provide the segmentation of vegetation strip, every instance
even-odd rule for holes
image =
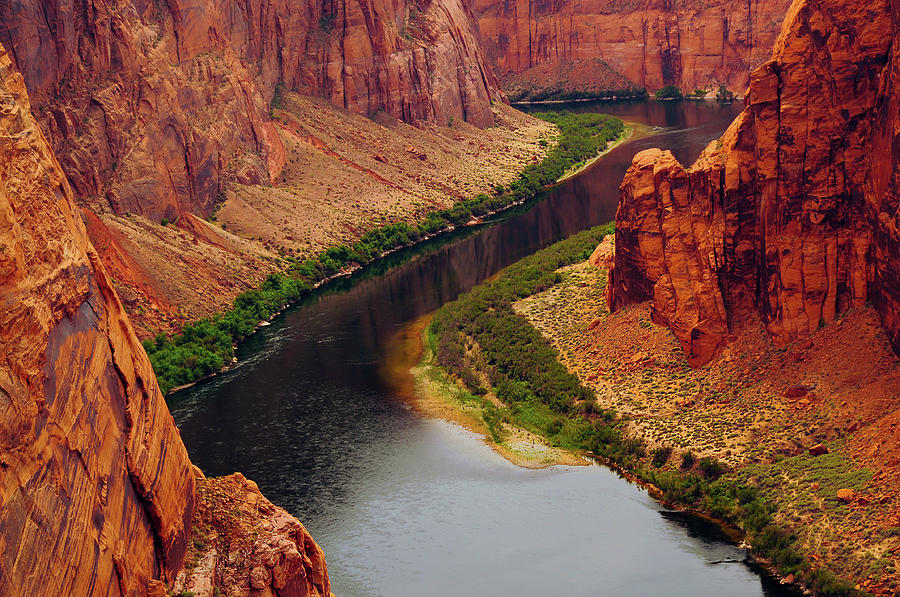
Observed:
[[[163,393],[221,370],[232,362],[236,345],[255,331],[259,322],[268,319],[322,283],[341,273],[366,264],[396,249],[407,246],[482,216],[524,201],[559,179],[570,167],[592,157],[624,134],[624,124],[619,118],[595,113],[546,112],[534,115],[557,125],[561,131],[559,141],[541,162],[530,165],[507,187],[497,186],[493,195],[481,194],[459,202],[447,209],[431,212],[417,226],[402,222],[386,225],[368,232],[353,244],[332,247],[304,261],[292,260],[286,271],[270,275],[259,288],[245,292],[236,297],[232,310],[185,326],[180,334],[172,336],[162,334],[143,342]]]
[[[766,477],[751,466],[731,471],[714,458],[696,458],[689,450],[676,455],[671,447],[656,448],[648,454],[642,440],[625,436],[625,419],[610,410],[599,409],[593,391],[585,386],[559,362],[557,351],[531,323],[513,311],[513,302],[540,292],[561,281],[559,268],[584,261],[613,226],[605,225],[582,232],[522,260],[502,271],[494,281],[480,285],[437,310],[426,332],[426,342],[437,364],[461,383],[474,396],[481,396],[481,415],[493,441],[502,443],[506,424],[545,436],[552,445],[593,454],[655,489],[666,502],[706,514],[744,531],[754,554],[785,577],[792,575],[816,594],[830,596],[862,594],[823,567],[813,567],[797,550],[797,537],[774,522],[776,509]]]

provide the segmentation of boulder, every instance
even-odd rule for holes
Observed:
[[[819,443],[809,448],[809,454],[813,456],[818,456],[830,453],[829,452],[829,449],[824,445]]]
[[[850,503],[854,499],[855,495],[855,491],[850,488],[842,488],[837,491],[836,496],[839,500],[846,503]]]

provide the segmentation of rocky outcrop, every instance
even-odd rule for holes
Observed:
[[[697,88],[713,88],[724,82],[735,93],[744,94],[751,68],[767,58],[778,33],[790,0],[711,1],[633,0],[625,2],[614,0],[563,1],[554,3],[526,0],[474,0],[474,8],[486,50],[505,86],[511,80],[520,83],[515,75],[545,64],[580,64],[599,59],[634,85],[653,91],[671,83],[689,92]],[[621,90],[622,82],[605,74],[604,78]],[[579,90],[585,81],[571,81],[572,90]]]
[[[174,583],[183,564],[195,513],[195,474],[143,348],[138,341],[96,251],[91,244],[62,169],[32,115],[22,76],[15,70],[6,51],[0,45],[0,356],[0,595],[161,595]],[[297,521],[268,503],[256,491],[252,504],[265,517],[245,524],[271,525],[261,557],[286,564],[272,567],[272,586],[286,588],[279,594],[318,595],[304,590],[311,580],[327,594],[328,583],[321,552]],[[248,510],[240,514],[245,520],[254,514]]]
[[[260,492],[256,484],[237,473],[224,477],[207,479],[197,470],[197,486],[198,504],[191,544],[187,558],[190,563],[180,574],[174,585],[174,592],[188,591],[198,597],[214,597],[217,587],[221,594],[236,597],[255,595],[269,595],[305,597],[330,597],[331,591],[323,552],[303,526],[292,515],[270,503]]]
[[[492,125],[491,99],[500,99],[491,72],[483,63],[471,16],[460,0],[401,2],[342,0],[334,2],[291,2],[287,0],[230,0],[147,2],[140,0],[14,0],[0,3],[0,38],[23,73],[40,122],[78,198],[91,204],[95,211],[128,212],[172,220],[185,210],[206,216],[220,196],[229,174],[266,183],[274,182],[284,164],[284,149],[268,115],[278,85],[325,97],[349,110],[370,115],[381,109],[407,122],[464,120],[481,127]]]
[[[720,140],[711,144],[691,168],[683,168],[669,153],[651,149],[637,155],[623,182],[616,220],[616,257],[608,288],[610,309],[652,298],[654,319],[673,328],[693,366],[708,362],[726,342],[728,333],[747,313],[758,312],[775,344],[782,346],[833,321],[844,310],[873,300],[896,350],[900,350],[900,221],[897,180],[900,169],[897,85],[900,6],[879,0],[862,5],[848,0],[795,0],[770,60],[753,72],[746,108]]]

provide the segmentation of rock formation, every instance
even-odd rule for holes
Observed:
[[[724,83],[734,92],[742,95],[747,88],[749,71],[768,56],[779,30],[790,0],[752,0],[745,2],[730,0],[697,1],[647,0],[589,0],[581,3],[568,0],[552,3],[527,0],[474,0],[474,9],[485,48],[504,84],[518,74],[546,64],[573,64],[576,72],[590,72],[582,65],[599,59],[634,85],[654,90],[672,83],[689,92],[697,88],[712,88]],[[622,83],[606,75],[604,79],[620,87]],[[582,85],[584,81],[571,81],[572,86]]]
[[[142,0],[14,0],[0,3],[0,38],[24,76],[38,118],[79,200],[89,201],[95,211],[128,212],[172,220],[184,210],[206,216],[222,193],[224,180],[231,175],[259,182],[274,182],[284,162],[284,150],[268,115],[278,85],[327,98],[349,110],[370,115],[381,109],[407,122],[464,120],[482,127],[492,125],[491,99],[501,99],[490,70],[485,67],[470,13],[460,0],[367,3],[354,0],[310,2],[228,0],[149,2]]]
[[[187,558],[191,564],[180,573],[174,585],[174,593],[186,591],[198,597],[213,597],[217,587],[222,595],[233,597],[265,594],[285,597],[327,597],[332,594],[323,552],[299,521],[284,510],[273,505],[261,494],[255,483],[246,479],[240,473],[209,480],[197,471],[197,513],[195,517],[195,528]]]
[[[616,221],[616,255],[608,289],[610,309],[652,298],[654,319],[673,328],[693,366],[708,362],[727,341],[728,331],[750,313],[758,312],[775,344],[782,346],[831,322],[846,309],[873,301],[896,350],[900,350],[900,225],[898,181],[900,170],[900,103],[898,99],[900,6],[881,0],[861,4],[848,0],[797,0],[792,4],[771,59],[753,71],[745,109],[719,141],[711,143],[693,166],[685,170],[668,151],[650,150],[639,153],[624,178]]]
[[[0,595],[120,595],[164,594],[182,567],[194,516],[194,471],[151,368],[85,230],[69,184],[31,112],[22,76],[14,69],[8,53],[0,45],[0,356],[0,560]],[[295,520],[269,530],[269,543],[290,554],[290,544],[301,546],[304,554],[321,553]],[[317,595],[301,589],[313,584],[303,566],[294,565],[270,582],[298,588],[294,595]],[[323,561],[314,562],[315,585],[329,594]],[[238,571],[250,579],[251,569]]]

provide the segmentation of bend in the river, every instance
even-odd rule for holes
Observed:
[[[666,510],[639,489],[600,466],[527,470],[510,465],[470,434],[444,422],[423,420],[391,394],[391,382],[383,378],[386,346],[400,328],[519,259],[570,234],[614,218],[621,179],[635,152],[651,147],[670,148],[683,163],[689,162],[732,121],[740,107],[701,103],[647,102],[577,105],[572,109],[609,112],[643,125],[633,137],[580,174],[549,190],[543,198],[499,217],[496,221],[392,255],[349,278],[328,284],[250,339],[239,351],[240,364],[232,370],[172,396],[171,407],[193,461],[211,476],[240,470],[258,482],[263,493],[301,519],[325,550],[334,591],[341,596],[548,595],[777,595],[783,590],[744,561],[745,554],[706,522]]]

